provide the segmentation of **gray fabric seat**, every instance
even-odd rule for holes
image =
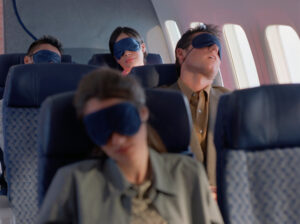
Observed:
[[[299,223],[300,193],[300,85],[273,85],[236,91],[231,94],[222,96],[219,103],[215,132],[215,143],[217,151],[217,173],[218,201],[225,223],[232,224],[266,224]]]
[[[37,160],[38,156],[37,149],[37,135],[38,117],[40,105],[47,96],[76,89],[79,82],[83,75],[95,69],[94,66],[71,64],[35,64],[31,65],[20,65],[14,66],[10,69],[7,80],[7,85],[4,92],[3,113],[4,152],[8,187],[8,196],[15,212],[17,223],[35,223],[35,218],[38,212],[37,172]]]

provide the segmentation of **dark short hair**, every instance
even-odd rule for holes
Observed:
[[[34,41],[29,47],[27,51],[27,55],[31,55],[36,48],[42,44],[49,44],[57,48],[60,53],[62,54],[63,50],[62,49],[62,45],[59,40],[52,36],[48,35],[45,35],[40,38]]]
[[[144,91],[140,85],[136,80],[131,77],[127,76],[123,76],[119,71],[109,68],[105,68],[101,69],[98,69],[88,74],[81,80],[78,88],[75,94],[74,103],[78,116],[82,117],[86,102],[92,98],[96,98],[102,100],[113,98],[119,98],[123,99],[132,103],[139,108],[145,105],[145,95]]]
[[[181,66],[178,59],[176,55],[176,51],[178,48],[185,49],[189,47],[192,42],[192,38],[195,33],[202,32],[208,33],[213,35],[220,39],[219,34],[220,36],[220,30],[219,32],[218,26],[211,24],[201,24],[197,26],[198,27],[188,29],[181,37],[179,41],[178,41],[175,49],[176,63],[175,61],[177,75],[180,76],[180,72]]]
[[[120,34],[122,33],[126,34],[130,37],[132,37],[136,39],[140,44],[144,43],[144,42],[141,36],[135,29],[128,27],[120,27],[120,26],[116,28],[112,33],[109,40],[109,49],[112,56],[114,56],[114,52],[113,48],[116,41]],[[147,54],[145,51],[144,56],[145,59],[147,55]]]

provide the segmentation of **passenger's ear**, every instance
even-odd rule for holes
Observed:
[[[142,43],[141,45],[141,49],[144,54],[146,51],[146,47],[145,43]]]
[[[27,55],[24,57],[24,64],[33,64],[33,61],[31,57]]]
[[[142,106],[144,107],[141,107],[139,111],[140,115],[141,121],[144,122],[148,121],[149,115],[149,111],[147,107],[146,106]]]
[[[176,58],[178,58],[179,63],[180,63],[181,65],[184,60],[186,53],[185,55],[185,50],[181,48],[177,48],[175,51],[176,55],[175,54]]]

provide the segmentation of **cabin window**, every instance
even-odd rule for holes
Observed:
[[[299,61],[300,55],[300,42],[299,37],[293,28],[289,26],[283,25],[271,25],[266,28],[266,38],[268,43],[269,49],[270,54],[272,59],[275,71],[276,77],[279,83],[300,83],[300,65]]]
[[[260,84],[255,64],[253,56],[251,51],[250,46],[245,33],[242,27],[238,25],[232,24],[226,24],[223,28],[223,32],[228,54],[230,58],[232,69],[234,73],[234,77],[237,87],[241,89],[244,88],[259,86]]]
[[[181,37],[181,34],[178,27],[176,22],[172,20],[167,20],[165,23],[166,28],[167,30],[169,42],[172,54],[173,59],[175,59],[175,48],[178,41]]]

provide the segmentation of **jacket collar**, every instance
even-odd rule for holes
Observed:
[[[169,164],[164,161],[164,157],[157,152],[150,148],[150,154],[149,152],[150,158],[151,166],[153,174],[153,187],[156,191],[161,192],[167,194],[176,195],[176,187],[173,183],[173,179],[171,173],[170,167],[167,165]],[[125,194],[129,196],[134,196],[135,194],[131,186],[133,186],[126,179],[123,175],[121,171],[115,161],[109,158],[107,158],[103,165],[103,174],[110,184],[110,190],[117,195],[121,194]]]

